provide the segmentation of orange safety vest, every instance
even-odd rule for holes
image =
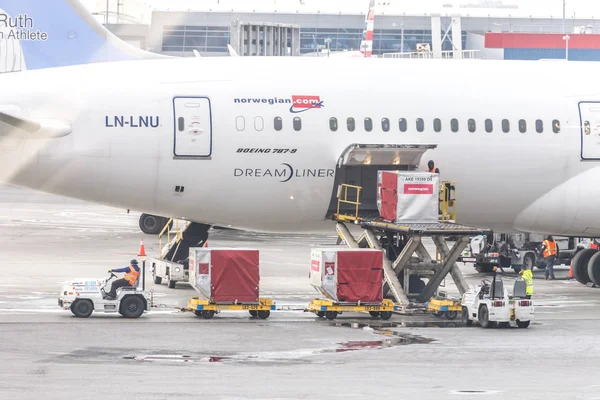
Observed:
[[[129,271],[124,277],[125,280],[129,282],[130,286],[133,286],[137,280],[139,276],[139,272],[135,270],[132,266],[129,266]]]
[[[545,240],[543,243],[545,247],[543,254],[543,258],[547,258],[551,256],[555,256],[557,253],[557,246],[555,241],[549,242],[551,241]]]

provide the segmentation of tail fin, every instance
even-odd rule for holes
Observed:
[[[122,41],[102,26],[78,0],[0,0],[0,72],[10,72],[91,63],[167,57],[138,49]]]
[[[360,46],[360,52],[366,57],[372,57],[373,42],[374,20],[374,16],[375,0],[370,0],[369,9],[365,19],[365,27],[363,33],[363,39]]]

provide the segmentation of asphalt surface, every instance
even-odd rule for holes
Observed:
[[[144,238],[148,255],[157,254],[158,240],[139,232],[138,214],[0,185],[0,263],[3,273],[0,283],[0,399],[65,399],[112,398],[151,399],[308,399],[367,398],[373,396],[393,396],[411,399],[440,399],[479,396],[495,399],[600,399],[600,386],[593,377],[600,371],[598,335],[600,328],[600,289],[589,288],[565,279],[569,269],[557,266],[558,281],[544,281],[542,271],[535,272],[536,321],[527,329],[481,329],[431,317],[394,315],[388,323],[358,314],[345,314],[331,322],[300,311],[275,311],[267,321],[252,318],[245,312],[224,312],[207,321],[180,310],[196,292],[186,283],[173,289],[147,281],[148,289],[153,290],[156,307],[135,321],[112,315],[93,315],[88,319],[78,319],[57,307],[57,297],[61,282],[78,277],[100,278],[107,276],[107,269],[121,267],[137,255],[140,239]],[[271,297],[281,306],[300,308],[318,295],[307,281],[311,246],[335,245],[333,226],[331,236],[267,235],[227,230],[211,232],[210,246],[251,247],[261,250],[261,295]],[[476,285],[485,275],[477,274],[471,265],[460,266],[470,284]],[[516,275],[510,271],[502,275],[510,287]],[[456,288],[448,280],[447,291],[456,295]]]

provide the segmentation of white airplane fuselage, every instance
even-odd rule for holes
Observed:
[[[592,78],[596,72],[594,63],[311,58],[238,58],[152,60],[96,64],[26,72],[0,77],[0,109],[16,107],[31,118],[53,118],[71,122],[73,133],[59,139],[32,139],[0,136],[0,179],[26,187],[123,208],[258,231],[289,232],[331,230],[331,223],[324,220],[334,188],[335,167],[343,151],[351,144],[434,144],[438,147],[424,154],[420,168],[424,171],[427,160],[434,159],[443,179],[457,182],[457,220],[503,232],[518,230],[579,236],[600,236],[597,206],[600,149],[598,131],[594,128],[588,138],[582,133],[581,102],[600,102],[600,83]],[[319,98],[322,106],[294,108],[289,98]],[[351,133],[346,126],[347,117],[355,118],[356,129]],[[372,118],[373,131],[365,131],[364,118]],[[407,119],[407,132],[399,131],[399,118]],[[459,132],[450,130],[450,119],[458,119]],[[382,131],[382,118],[390,119],[390,131]],[[526,133],[519,132],[519,119],[527,120]],[[282,130],[274,130],[274,118],[282,118]],[[493,132],[486,132],[484,120],[493,120]],[[502,119],[510,120],[509,133],[502,131]],[[423,118],[424,132],[417,131],[416,119]],[[440,118],[442,131],[434,131],[434,118]],[[301,118],[301,130],[294,130],[293,118]],[[560,133],[553,133],[552,121],[560,121]],[[543,133],[536,133],[537,119],[543,120]],[[330,130],[331,117],[337,118],[338,130]],[[468,119],[475,119],[475,133],[468,130]],[[263,149],[256,154],[238,149]],[[185,117],[184,126],[178,126],[179,116]],[[176,186],[185,187],[183,192],[174,191]]]

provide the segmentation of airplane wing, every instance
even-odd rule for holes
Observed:
[[[16,136],[28,138],[46,138],[46,139],[62,137],[71,133],[72,128],[68,122],[50,119],[42,119],[36,120],[14,115],[4,111],[0,111],[0,137],[5,136]]]

